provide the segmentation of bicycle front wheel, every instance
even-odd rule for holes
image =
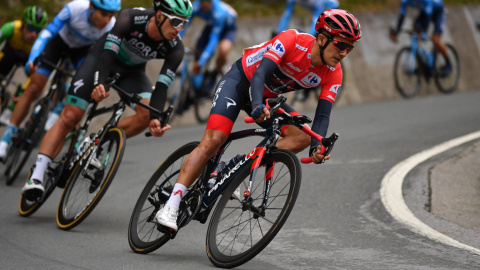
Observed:
[[[156,250],[162,246],[170,240],[169,236],[165,235],[156,229],[155,215],[159,209],[163,207],[168,200],[176,182],[181,168],[187,156],[198,146],[199,142],[192,142],[181,147],[167,158],[161,165],[153,175],[148,182],[137,201],[130,220],[128,232],[128,236],[129,244],[132,250],[137,253],[146,254]]]
[[[460,75],[460,64],[457,52],[453,46],[447,43],[447,52],[452,66],[452,70],[450,74],[443,76],[442,74],[438,74],[438,72],[446,63],[446,61],[442,54],[437,51],[435,54],[435,69],[437,73],[435,77],[435,82],[437,86],[442,93],[451,93],[456,90],[458,86]]]
[[[210,221],[209,227],[207,231],[206,244],[207,254],[210,260],[216,267],[231,268],[239,266],[249,261],[262,251],[271,241],[283,226],[294,206],[300,188],[301,178],[301,166],[295,154],[286,150],[275,150],[270,154],[264,156],[261,165],[268,164],[265,168],[270,174],[273,168],[272,184],[268,192],[265,176],[267,172],[261,174],[264,170],[259,168],[251,190],[251,198],[247,205],[243,205],[232,195],[238,186],[241,195],[247,189],[249,184],[250,168],[245,168],[232,182],[223,194]],[[269,193],[268,201],[262,216],[252,212],[252,205],[258,208],[262,204],[265,197],[264,193]],[[272,169],[271,164],[275,164]]]
[[[125,149],[125,134],[123,130],[118,128],[113,128],[108,131],[103,140],[99,143],[96,151],[91,150],[94,144],[89,147],[85,153],[77,163],[71,175],[68,180],[61,198],[57,212],[57,224],[60,229],[69,230],[80,224],[93,210],[106,192],[120,165]],[[88,168],[84,168],[88,161],[94,159],[98,161],[99,166],[94,166],[91,161]]]
[[[395,60],[394,70],[394,74],[395,86],[398,92],[405,98],[411,98],[416,95],[419,91],[421,86],[421,67],[418,61],[417,56],[412,55],[411,48],[409,47],[403,47],[398,53]]]

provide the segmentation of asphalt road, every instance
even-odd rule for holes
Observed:
[[[379,192],[381,181],[386,172],[396,164],[414,154],[443,142],[480,129],[480,91],[439,96],[366,105],[334,108],[330,123],[329,134],[334,131],[341,134],[330,161],[323,165],[302,165],[303,175],[300,196],[287,222],[271,244],[258,256],[237,269],[480,269],[480,259],[468,252],[444,245],[412,232],[390,216],[381,203]],[[123,162],[109,190],[94,211],[82,224],[68,232],[58,230],[55,217],[61,190],[56,190],[42,208],[29,218],[20,217],[17,210],[19,194],[28,170],[11,187],[0,185],[0,269],[213,269],[205,251],[205,234],[208,226],[193,222],[181,231],[177,237],[159,250],[147,255],[135,254],[130,250],[127,239],[128,224],[133,207],[143,187],[160,163],[177,148],[188,142],[201,139],[205,126],[177,127],[160,139],[147,139],[142,136],[129,140]],[[259,141],[255,138],[238,142],[230,147],[231,151],[246,153]],[[235,131],[252,127],[237,121]]]

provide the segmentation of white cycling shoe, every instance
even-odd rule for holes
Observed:
[[[8,124],[13,112],[8,108],[6,108],[3,112],[0,117],[0,124],[7,125],[8,125]]]
[[[23,196],[29,200],[35,201],[42,197],[42,196],[44,192],[44,188],[42,184],[39,180],[33,179],[28,179],[25,185],[22,189],[22,192]]]
[[[166,206],[158,211],[155,218],[157,223],[172,229],[176,231],[178,230],[177,222],[178,212],[178,208],[172,205],[168,205],[170,206]]]
[[[6,142],[2,141],[0,141],[0,159],[1,161],[5,161],[6,159],[8,149],[8,145],[10,145]]]

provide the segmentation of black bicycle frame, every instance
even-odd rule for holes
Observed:
[[[267,153],[275,146],[276,142],[280,136],[280,128],[277,124],[267,129],[250,129],[231,133],[229,137],[216,156],[210,160],[207,164],[206,170],[201,179],[201,184],[206,183],[211,173],[215,168],[219,162],[221,157],[231,142],[235,140],[253,136],[258,136],[265,137],[262,141],[233,168],[218,181],[214,187],[204,193],[202,205],[203,211],[213,204],[229,185],[230,181],[236,177],[238,173],[246,167],[250,167],[251,169],[250,179],[248,188],[244,194],[244,203],[248,202],[250,198],[250,192],[258,169],[265,153]],[[268,194],[265,194],[264,205],[266,205],[268,198]],[[273,168],[273,164],[269,164],[267,168]],[[267,185],[271,185],[271,182],[267,180]],[[270,186],[267,186],[266,191],[270,190]],[[273,173],[273,171],[267,169],[267,172]]]

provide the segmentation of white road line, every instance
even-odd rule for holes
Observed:
[[[446,142],[427,150],[421,152],[399,163],[388,172],[382,180],[380,192],[382,202],[390,214],[398,221],[407,225],[415,232],[442,243],[448,245],[469,251],[480,256],[480,249],[475,248],[461,243],[431,228],[414,216],[405,203],[402,192],[402,187],[405,176],[415,167],[419,164],[436,155],[467,142],[480,138],[480,131],[478,131]]]

